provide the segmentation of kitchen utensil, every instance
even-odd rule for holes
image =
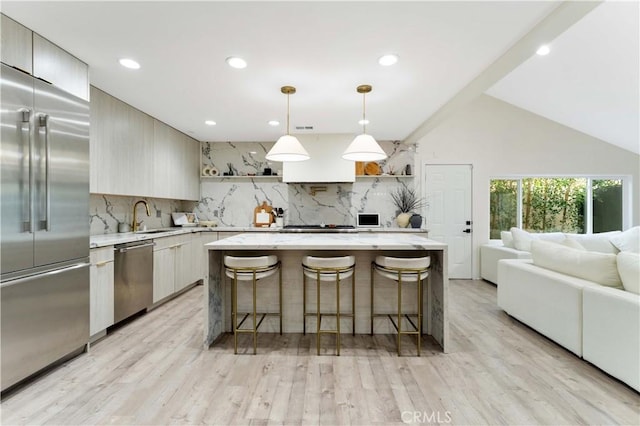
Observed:
[[[365,163],[360,161],[356,161],[358,162],[355,162],[355,172],[356,176],[361,176],[365,174]]]

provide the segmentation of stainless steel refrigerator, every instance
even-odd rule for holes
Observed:
[[[1,387],[3,391],[51,364],[83,349],[89,338],[89,103],[20,71],[2,64],[0,72],[1,106],[0,169],[0,242]]]

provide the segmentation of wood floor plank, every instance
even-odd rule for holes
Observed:
[[[432,339],[425,335],[421,357],[397,356],[395,335],[342,335],[341,355],[336,357],[333,336],[323,336],[321,356],[316,356],[315,335],[260,333],[257,355],[252,355],[251,336],[241,336],[238,355],[233,355],[233,336],[226,335],[210,349],[202,349],[203,319],[202,287],[198,287],[112,331],[83,354],[50,371],[15,392],[5,395],[0,405],[1,424],[104,425],[208,424],[213,425],[302,425],[313,424],[350,425],[399,425],[408,423],[495,424],[640,424],[640,394],[509,316],[496,306],[496,287],[483,281],[450,281],[450,353],[443,355]],[[405,356],[415,351],[415,340],[407,335],[402,342]]]

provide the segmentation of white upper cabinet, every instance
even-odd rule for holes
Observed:
[[[351,134],[316,134],[314,135],[295,135],[310,155],[310,160],[295,162],[284,162],[282,167],[283,173],[283,181],[295,183],[355,182],[355,165],[353,161],[344,160],[340,157],[355,137]]]
[[[1,58],[3,63],[15,67],[46,81],[82,99],[89,100],[89,78],[88,65],[38,34],[18,23],[5,15],[1,15]]]
[[[20,24],[4,15],[1,15],[1,19],[0,26],[1,26],[0,51],[1,61],[6,64],[20,69],[30,74],[33,72],[33,64],[32,59],[33,55],[32,44],[32,31]]]
[[[198,200],[200,193],[199,164],[199,155],[200,143],[160,121],[154,119],[154,151],[153,155],[154,169],[154,193],[156,197],[186,200]]]
[[[78,59],[56,45],[35,33],[33,35],[33,76],[43,79],[64,90],[80,98],[87,100],[89,99],[89,86],[88,65]]]
[[[90,137],[91,148],[90,153],[91,162],[90,185],[91,192],[96,193],[138,196],[153,196],[154,165],[152,160],[154,144],[153,135],[153,119],[149,116],[121,101],[92,86],[91,93]]]

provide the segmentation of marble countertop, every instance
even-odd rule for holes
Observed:
[[[283,228],[247,227],[178,227],[174,228],[163,228],[163,232],[158,232],[149,234],[128,232],[129,233],[115,233],[90,236],[90,248],[96,248],[137,241],[149,240],[153,239],[198,232],[239,232],[246,233],[250,232],[259,233],[280,233]],[[354,234],[367,233],[371,234],[380,233],[402,233],[413,234],[422,232],[427,233],[426,229],[404,228],[379,228],[357,228],[343,231],[342,233]],[[341,232],[329,234],[335,236]],[[310,235],[307,232],[303,235]],[[287,233],[287,235],[292,235],[292,233]],[[321,233],[319,235],[327,235]],[[294,233],[299,235],[301,233]]]
[[[257,249],[270,250],[292,250],[309,249],[332,250],[443,250],[447,248],[446,244],[407,232],[401,233],[384,232],[380,233],[366,232],[364,233],[338,233],[330,234],[314,233],[310,234],[300,233],[244,233],[206,244],[204,245],[210,250],[253,250]]]

